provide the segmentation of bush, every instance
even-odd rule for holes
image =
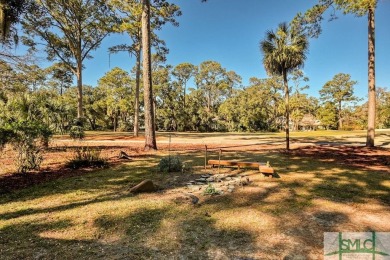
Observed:
[[[43,161],[43,157],[41,151],[42,150],[40,144],[37,140],[44,140],[48,143],[50,138],[52,135],[51,129],[40,122],[36,121],[24,120],[19,121],[7,123],[4,127],[0,129],[0,148],[3,148],[6,143],[10,143],[14,147],[17,152],[16,163],[18,169],[17,171],[21,173],[25,173],[30,170],[34,170],[39,169],[40,165]]]
[[[163,172],[177,172],[182,171],[183,167],[183,164],[178,156],[171,156],[169,157],[164,157],[160,160],[159,167],[160,171]]]
[[[72,139],[77,140],[77,139],[81,140],[85,138],[85,134],[83,124],[84,126],[84,120],[80,118],[79,118],[75,120],[69,131],[69,134]]]
[[[76,169],[84,167],[95,167],[102,168],[107,166],[107,162],[106,159],[102,158],[101,155],[101,150],[97,149],[93,149],[86,147],[80,147],[76,149],[72,159],[71,159],[66,163],[66,167]]]
[[[17,162],[18,172],[23,173],[25,173],[31,170],[38,170],[43,160],[41,149],[34,144],[34,142],[28,141],[23,141],[25,142],[20,142],[14,145],[18,153],[16,158]]]
[[[83,127],[79,126],[72,126],[70,129],[69,134],[72,139],[77,140],[77,139],[81,140],[85,138],[85,133]]]
[[[209,183],[204,192],[204,195],[216,195],[220,194],[220,191],[215,188],[211,183]]]

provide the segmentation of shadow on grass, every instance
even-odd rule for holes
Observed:
[[[2,259],[118,259],[168,259],[174,257],[180,257],[184,259],[215,259],[214,252],[222,253],[230,258],[241,256],[247,250],[251,250],[255,247],[253,235],[247,231],[215,228],[215,221],[208,217],[197,214],[183,218],[182,214],[177,221],[177,237],[167,236],[161,230],[164,221],[173,216],[168,207],[161,208],[140,208],[128,215],[119,217],[108,215],[104,215],[94,220],[94,226],[98,228],[97,237],[90,240],[65,238],[59,239],[62,235],[67,236],[67,229],[72,229],[73,223],[69,220],[40,223],[20,223],[0,228],[0,250]],[[165,239],[173,239],[174,241],[165,241]],[[115,242],[110,239],[116,237]]]
[[[223,154],[224,159],[232,159],[270,162],[282,179],[266,178],[248,187],[254,189],[248,193],[245,188],[234,193],[206,198],[201,207],[211,211],[210,214],[236,209],[244,211],[250,208],[273,219],[275,227],[275,235],[280,236],[280,240],[271,245],[263,234],[258,234],[266,243],[261,250],[272,256],[278,257],[273,248],[279,248],[286,259],[301,254],[308,257],[313,249],[321,253],[323,240],[323,231],[339,231],[341,226],[349,222],[350,218],[340,207],[332,211],[315,206],[313,202],[318,199],[344,205],[352,203],[364,204],[372,200],[390,206],[390,190],[383,182],[389,180],[389,176],[382,172],[370,171],[362,168],[345,165],[333,158],[334,154],[324,157],[314,151],[313,153],[295,154],[232,152]],[[104,258],[108,256],[140,258],[165,258],[182,256],[186,259],[214,259],[218,252],[227,258],[245,257],[253,251],[259,250],[254,232],[243,229],[225,229],[217,228],[215,218],[207,216],[194,209],[179,210],[176,217],[176,208],[170,204],[162,208],[140,208],[128,215],[117,217],[107,214],[99,217],[93,222],[99,231],[99,237],[88,241],[52,239],[39,235],[45,231],[54,231],[68,228],[71,222],[46,223],[42,224],[16,223],[0,229],[0,247],[6,259],[27,258],[29,252],[44,258],[73,258]],[[7,220],[43,213],[54,213],[85,206],[89,204],[107,201],[116,202],[129,197],[128,193],[117,196],[125,188],[147,178],[159,181],[171,181],[173,176],[181,173],[167,175],[157,174],[155,168],[161,155],[132,162],[110,169],[106,169],[67,179],[53,181],[10,194],[0,199],[2,204],[28,201],[46,196],[57,195],[80,191],[97,195],[90,200],[78,201],[41,209],[26,209],[6,211],[0,215],[0,220]],[[201,153],[179,154],[190,166],[202,165],[204,159]],[[164,243],[163,229],[167,220],[176,223],[167,233],[175,229],[177,234],[174,241]],[[177,182],[174,188],[185,187],[186,180]],[[15,256],[4,245],[19,249]],[[119,239],[110,242],[109,237],[118,233]],[[17,243],[24,239],[32,239],[20,247]],[[162,240],[161,244],[149,245],[150,241]],[[303,245],[299,248],[295,248],[291,245]],[[195,173],[200,172],[199,168],[194,168]],[[102,189],[107,192],[101,194]]]

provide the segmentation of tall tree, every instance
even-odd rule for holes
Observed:
[[[215,61],[203,61],[199,66],[198,72],[195,77],[195,81],[198,88],[202,90],[205,94],[207,101],[207,108],[210,113],[215,112],[216,107],[223,96],[227,93],[228,87],[226,83],[227,79],[226,73],[226,69],[221,66],[221,64]]]
[[[300,31],[290,27],[285,23],[281,23],[275,32],[271,30],[266,33],[265,39],[260,42],[260,48],[263,54],[263,64],[268,74],[273,75],[278,75],[282,76],[284,82],[285,104],[285,120],[286,142],[286,149],[289,150],[289,97],[288,74],[293,70],[302,67],[306,58],[306,54],[309,46],[306,35]]]
[[[226,77],[227,93],[228,91],[227,96],[230,97],[233,95],[234,89],[235,89],[237,85],[242,83],[242,77],[239,75],[234,71],[229,71],[227,72],[226,73]]]
[[[153,95],[152,79],[151,56],[151,46],[150,37],[151,33],[150,22],[150,0],[142,0],[142,20],[141,18],[142,31],[141,29],[142,38],[143,72],[144,98],[145,122],[145,143],[144,150],[157,150],[156,134],[155,129],[155,121],[153,103],[154,102]]]
[[[354,94],[353,86],[357,84],[357,81],[352,81],[349,74],[340,73],[335,75],[332,80],[327,82],[320,91],[321,98],[323,101],[330,102],[336,104],[336,109],[338,117],[338,129],[342,129],[343,127],[342,104],[342,102],[353,101],[357,101],[358,99]]]
[[[139,136],[139,108],[140,104],[139,99],[141,68],[142,35],[141,30],[142,4],[140,0],[131,1],[123,0],[111,0],[111,3],[118,11],[122,17],[122,21],[117,31],[127,33],[131,40],[131,44],[122,44],[114,46],[109,49],[110,53],[114,53],[124,51],[134,55],[136,59],[135,70],[136,79],[135,102],[134,125],[134,136]],[[181,15],[179,7],[172,3],[160,4],[166,1],[160,1],[156,2],[156,6],[151,6],[151,45],[159,55],[166,55],[168,51],[163,40],[159,39],[154,31],[159,30],[168,22],[175,26],[179,25],[175,19],[175,16]]]
[[[366,146],[371,147],[375,147],[375,135],[376,101],[375,70],[375,12],[378,0],[356,0],[352,1],[338,0],[319,0],[317,4],[305,12],[305,14],[298,13],[293,21],[293,25],[303,28],[311,37],[318,37],[321,32],[321,23],[325,11],[332,7],[336,10],[342,10],[344,14],[351,13],[359,17],[367,15],[368,21],[368,110],[367,131]]]
[[[110,32],[118,20],[104,0],[72,0],[68,1],[58,0],[35,0],[35,5],[26,13],[23,25],[25,31],[29,38],[25,39],[25,43],[35,48],[36,44],[34,37],[39,38],[45,46],[49,61],[58,59],[66,65],[74,74],[77,78],[78,96],[78,107],[77,112],[78,118],[83,118],[83,104],[82,73],[84,60],[91,57],[90,53],[98,47],[102,41]]]
[[[197,66],[187,62],[179,64],[173,69],[172,73],[177,79],[177,80],[183,91],[183,108],[185,111],[186,105],[186,94],[187,84],[188,80],[196,74],[197,70]]]
[[[117,67],[115,67],[110,71],[106,73],[103,77],[99,79],[98,84],[98,88],[103,92],[105,96],[104,101],[107,108],[107,114],[112,121],[114,133],[117,129],[119,124],[119,119],[121,118],[122,129],[126,128],[126,120],[129,116],[132,111],[133,113],[132,94],[133,94],[131,80],[129,73]]]

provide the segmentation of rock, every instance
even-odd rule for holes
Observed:
[[[199,202],[199,198],[192,194],[184,194],[187,196],[191,199],[192,204],[194,204],[194,205],[198,203]]]
[[[208,180],[204,178],[200,178],[195,180],[198,182],[201,182],[206,183],[207,181]]]
[[[233,179],[231,177],[227,177],[226,176],[225,180],[229,181]]]
[[[232,193],[234,190],[235,189],[228,189],[228,192]]]
[[[198,203],[199,202],[199,198],[196,196],[192,194],[187,193],[183,193],[185,194],[179,196],[175,198],[175,201],[178,203],[188,203],[194,205]]]
[[[158,190],[158,187],[150,180],[145,180],[130,189],[130,192],[133,193],[151,192],[154,192]]]
[[[233,185],[228,185],[228,189],[233,189],[234,191],[235,187],[234,185]]]
[[[215,178],[214,177],[210,177],[206,179],[208,180],[206,181],[210,182],[214,182]]]

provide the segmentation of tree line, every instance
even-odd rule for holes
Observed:
[[[266,131],[282,131],[286,124],[284,96],[285,92],[285,85],[283,77],[277,76],[261,79],[252,76],[248,86],[243,86],[240,75],[223,67],[218,61],[205,61],[198,65],[183,63],[176,66],[168,65],[154,55],[152,61],[154,94],[153,106],[157,131],[228,131],[243,132]],[[46,68],[40,68],[35,65],[28,66],[24,65],[10,66],[3,62],[1,66],[0,99],[0,121],[5,122],[17,122],[24,118],[39,122],[56,133],[64,134],[68,132],[78,117],[77,104],[78,86],[73,86],[72,77],[57,64]],[[322,129],[364,129],[366,122],[367,103],[361,104],[359,98],[354,95],[354,86],[357,82],[351,79],[350,75],[342,73],[337,74],[322,86],[318,98],[306,94],[308,79],[300,69],[291,71],[288,81],[292,83],[289,88],[290,97],[289,104],[290,115],[288,124],[292,131]],[[96,86],[83,85],[84,106],[83,111],[85,128],[92,130],[132,131],[134,128],[135,98],[137,87],[136,66],[130,73],[116,66],[100,78]],[[390,128],[390,91],[379,87],[378,96],[377,128]],[[144,126],[144,102],[140,101],[140,125]],[[140,84],[141,101],[144,84]]]
[[[369,101],[367,107],[367,146],[374,146],[377,92],[375,85],[375,44],[374,37],[376,0],[341,1],[335,0],[321,0],[304,14],[298,13],[291,23],[280,23],[276,31],[267,31],[265,39],[260,42],[260,49],[263,54],[263,64],[272,81],[281,76],[283,92],[284,103],[281,113],[273,99],[266,104],[262,103],[260,114],[267,112],[267,120],[242,119],[242,115],[233,115],[230,110],[246,96],[232,87],[241,78],[233,72],[220,74],[217,62],[210,61],[200,64],[195,78],[196,88],[187,95],[185,87],[181,86],[189,80],[171,72],[168,65],[160,65],[153,69],[151,51],[152,47],[159,59],[163,61],[168,50],[163,40],[158,38],[155,32],[167,23],[178,25],[176,18],[181,12],[178,6],[165,0],[134,0],[130,1],[116,0],[107,1],[99,0],[73,0],[69,1],[51,0],[36,0],[6,1],[0,0],[0,26],[2,49],[1,58],[8,66],[13,62],[21,59],[6,51],[20,40],[29,48],[29,55],[44,47],[48,60],[56,62],[58,73],[67,78],[70,72],[77,80],[76,103],[78,124],[88,121],[90,128],[105,125],[101,123],[95,126],[96,119],[86,117],[87,107],[85,94],[90,90],[83,85],[83,64],[86,59],[92,58],[91,54],[110,33],[128,33],[132,42],[112,46],[109,52],[128,51],[136,57],[133,122],[134,134],[138,136],[139,116],[143,111],[146,141],[144,149],[156,149],[155,129],[187,129],[201,131],[222,130],[242,130],[246,131],[269,130],[284,124],[288,149],[290,125],[297,125],[295,115],[300,113],[290,103],[289,75],[303,66],[307,55],[309,37],[318,37],[321,32],[321,22],[327,10],[340,10],[344,13],[352,13],[358,16],[368,15]],[[346,120],[342,112],[342,103],[353,100],[352,95],[349,100],[347,95],[340,101],[331,100],[323,105],[319,111],[336,106],[335,112],[338,128],[342,128]],[[129,118],[116,109],[108,108],[112,127],[116,130],[120,124],[125,125],[124,118]],[[334,127],[332,122],[333,114],[326,111],[327,118],[325,127]],[[140,100],[141,64],[142,59],[143,105]],[[179,89],[183,95],[175,106],[173,100],[179,97],[173,93]],[[20,22],[23,33],[19,40],[17,26]],[[205,109],[198,109],[192,102],[197,103],[199,108],[206,101]],[[158,95],[159,87],[169,91]],[[169,120],[158,115],[160,114],[173,116]],[[215,67],[213,72],[205,70],[208,66]],[[274,109],[273,115],[269,115],[269,105]],[[169,78],[173,75],[176,79],[172,85]],[[263,81],[258,79],[253,79],[250,84]],[[172,112],[178,107],[182,113]],[[182,122],[192,122],[184,127]],[[190,118],[187,109],[192,109]],[[256,86],[248,86],[247,91]],[[192,95],[198,95],[196,99],[192,99]],[[276,115],[278,110],[283,116]],[[21,68],[12,68],[17,71]],[[291,100],[297,97],[292,95]],[[260,110],[254,106],[255,111]]]

